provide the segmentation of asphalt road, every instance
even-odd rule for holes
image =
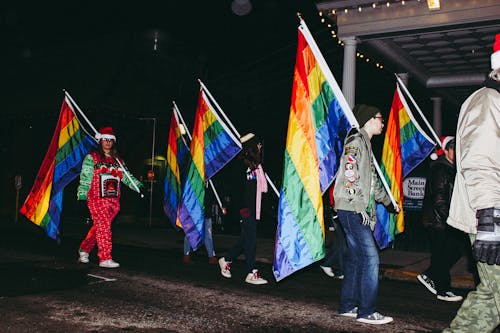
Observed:
[[[336,314],[341,283],[324,275],[317,266],[311,266],[278,283],[274,282],[269,264],[258,263],[264,277],[270,281],[269,285],[255,286],[244,283],[244,262],[235,262],[232,267],[233,279],[222,278],[217,267],[209,265],[203,253],[194,255],[194,264],[186,266],[181,263],[181,242],[178,250],[155,250],[143,247],[115,246],[113,252],[122,265],[119,269],[104,269],[97,267],[95,253],[91,258],[91,264],[84,265],[76,263],[77,240],[67,240],[59,245],[39,233],[11,232],[3,235],[0,245],[0,314],[0,332],[251,332],[439,332],[450,322],[460,304],[438,301],[419,284],[382,279],[379,291],[379,311],[395,318],[394,323],[379,326],[363,324]],[[457,290],[463,296],[467,290]]]

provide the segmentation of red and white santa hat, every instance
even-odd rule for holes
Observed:
[[[493,70],[498,69],[500,68],[500,34],[499,32],[496,36],[495,41],[493,45],[493,52],[491,56],[491,66]]]
[[[104,127],[100,128],[99,133],[96,134],[95,137],[99,142],[102,139],[107,139],[116,141],[116,137],[113,128],[108,126],[109,127]]]
[[[442,136],[440,139],[441,143],[440,147],[436,152],[432,153],[430,157],[431,157],[432,160],[435,160],[440,156],[444,154],[444,149],[449,142],[455,139],[455,137],[453,136]]]

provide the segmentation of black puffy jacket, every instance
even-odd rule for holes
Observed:
[[[424,215],[423,222],[425,226],[443,230],[446,226],[446,222],[448,217],[456,172],[454,165],[449,162],[443,154],[437,160],[431,163],[429,175],[426,183],[424,203],[423,207],[424,211]]]

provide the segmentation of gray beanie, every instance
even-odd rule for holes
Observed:
[[[359,104],[354,107],[353,111],[354,115],[357,120],[361,129],[370,119],[376,115],[376,114],[381,112],[377,107],[364,104]]]

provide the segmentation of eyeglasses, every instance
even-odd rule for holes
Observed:
[[[104,140],[102,141],[109,142],[113,142],[116,140],[105,138],[101,140]]]
[[[385,121],[383,117],[381,116],[375,116],[372,118],[376,118],[380,119],[380,120],[383,124]]]

